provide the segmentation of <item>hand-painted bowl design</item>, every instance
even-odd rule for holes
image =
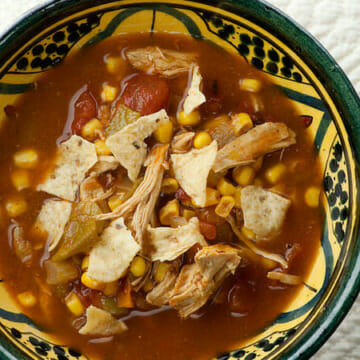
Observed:
[[[197,38],[206,38],[229,51],[241,54],[245,60],[269,75],[294,103],[302,114],[320,157],[323,170],[325,220],[322,236],[322,246],[312,271],[306,281],[311,287],[304,287],[290,307],[276,319],[273,324],[236,351],[221,355],[217,359],[296,359],[309,357],[330,335],[345,315],[358,293],[360,278],[360,241],[358,233],[358,223],[357,204],[359,193],[357,166],[360,155],[360,102],[349,82],[335,62],[318,43],[289,19],[268,5],[254,0],[244,0],[217,2],[206,0],[195,1],[129,0],[58,0],[30,14],[12,28],[0,41],[0,108],[13,103],[18,96],[32,86],[38,75],[61,62],[70,52],[118,33],[146,31],[174,31],[188,34]],[[48,334],[35,326],[28,317],[22,314],[6,292],[4,285],[0,285],[0,357],[7,359],[86,359],[84,355],[55,342]]]

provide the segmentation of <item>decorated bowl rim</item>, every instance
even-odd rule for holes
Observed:
[[[258,24],[292,49],[298,56],[302,57],[331,95],[337,109],[341,109],[343,122],[350,140],[353,155],[356,160],[356,187],[359,188],[358,164],[360,163],[360,125],[356,119],[360,117],[360,100],[353,86],[341,68],[319,41],[300,25],[276,7],[263,0],[227,0],[223,1],[205,0],[191,0],[198,3],[212,6],[220,4],[222,9],[236,11],[243,17]],[[350,257],[344,258],[347,263],[341,276],[341,281],[334,295],[326,309],[294,345],[284,354],[279,354],[278,359],[284,360],[309,359],[326,341],[337,328],[352,306],[360,290],[360,257],[359,216],[355,221],[354,239]],[[0,34],[0,67],[12,54],[14,49],[18,48],[24,43],[23,38],[32,36],[30,30],[42,27],[77,11],[81,9],[94,7],[120,0],[104,0],[97,2],[90,0],[51,0],[44,4],[33,8],[27,12],[4,32]],[[28,359],[18,348],[1,336],[0,341],[0,357],[7,360]],[[357,202],[360,200],[358,195]]]

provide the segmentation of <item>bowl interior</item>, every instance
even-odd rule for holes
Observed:
[[[358,144],[353,142],[356,130],[349,132],[350,127],[355,125],[353,114],[359,113],[359,102],[349,83],[333,61],[315,42],[284,17],[266,5],[256,2],[240,1],[213,5],[209,2],[157,1],[104,1],[100,4],[84,0],[78,1],[60,1],[45,8],[46,18],[39,12],[30,15],[6,35],[0,44],[0,104],[2,108],[15,102],[18,96],[33,86],[38,76],[60,62],[70,53],[83,46],[87,46],[113,35],[143,31],[174,31],[209,40],[229,51],[241,54],[245,60],[268,75],[276,85],[280,87],[291,100],[309,125],[308,129],[320,158],[324,177],[324,223],[320,251],[304,286],[292,304],[265,330],[231,353],[221,355],[218,359],[275,359],[286,353],[285,358],[296,358],[301,348],[302,354],[311,355],[321,344],[344,315],[356,293],[357,270],[353,269],[358,253],[356,204],[358,196],[356,161]],[[22,314],[6,292],[4,285],[0,283],[0,320],[2,352],[5,358],[40,358],[52,359],[61,356],[79,359],[86,358],[76,351],[56,343],[50,335],[40,329]],[[324,314],[324,309],[330,309],[328,315]],[[339,90],[334,89],[335,79]]]

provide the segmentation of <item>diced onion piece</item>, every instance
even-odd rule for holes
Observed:
[[[298,285],[302,283],[302,280],[300,276],[283,273],[274,271],[271,271],[267,273],[267,278],[271,279],[272,280],[277,280],[284,284],[291,285]]]
[[[68,261],[64,261],[54,262],[49,260],[45,262],[46,273],[47,277],[47,283],[51,285],[56,285],[68,282],[77,278],[78,276],[78,272],[77,267]]]

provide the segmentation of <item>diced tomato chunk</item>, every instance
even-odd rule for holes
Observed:
[[[206,99],[206,101],[201,107],[202,110],[205,115],[216,115],[220,113],[222,109],[223,105],[222,104],[222,100],[220,97],[216,96],[207,96]]]
[[[95,99],[89,90],[86,90],[80,95],[75,104],[75,119],[79,119],[84,118],[90,119],[95,117],[97,112],[96,113],[97,107],[96,101]]]
[[[158,76],[145,74],[136,74],[126,79],[123,83],[123,92],[119,101],[133,110],[138,112],[142,115],[149,115],[167,107],[170,93],[168,85],[166,81]]]
[[[89,90],[84,90],[86,91],[82,92],[76,101],[74,107],[74,119],[71,126],[72,132],[80,136],[81,130],[86,123],[97,115],[97,103],[95,99]]]
[[[78,135],[81,135],[81,131],[83,127],[90,119],[85,118],[81,118],[77,120],[75,120],[73,121],[72,126],[72,132]]]
[[[199,223],[199,228],[201,233],[206,239],[210,240],[214,240],[216,237],[216,226],[213,224],[208,223],[200,220]]]

